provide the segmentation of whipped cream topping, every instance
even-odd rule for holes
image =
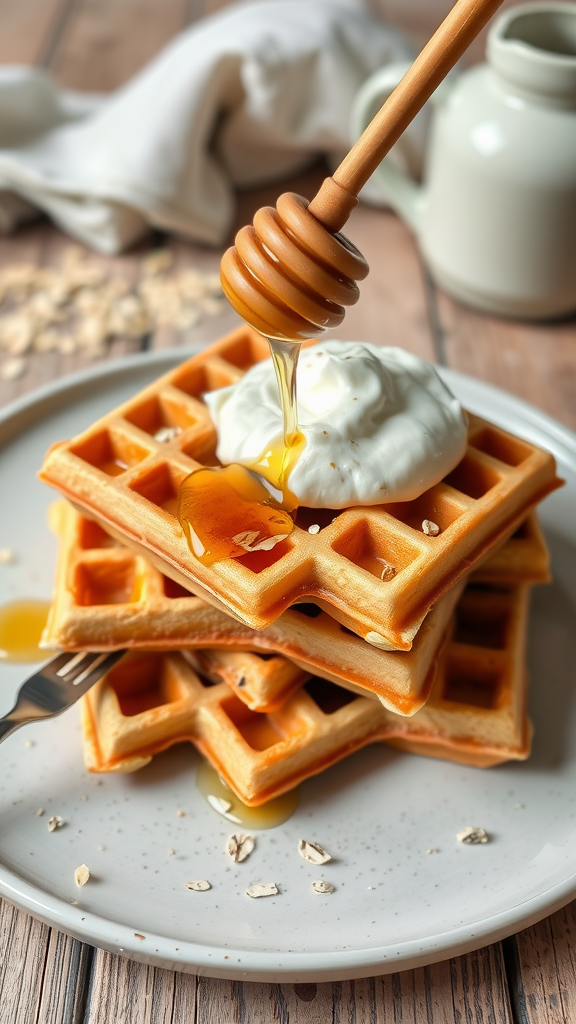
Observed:
[[[457,465],[466,451],[467,425],[463,409],[431,365],[401,348],[332,340],[302,349],[297,371],[298,423],[306,442],[286,481],[301,505],[316,508],[339,508],[413,499],[438,482]],[[252,467],[268,449],[282,444],[282,411],[272,360],[266,360],[253,366],[238,383],[206,394],[205,399],[218,434],[217,456],[223,464],[238,463]]]

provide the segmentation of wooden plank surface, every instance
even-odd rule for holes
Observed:
[[[0,64],[14,63],[31,64],[43,64],[44,55],[50,48],[53,35],[57,32],[62,19],[65,15],[69,0],[42,0],[41,4],[36,0],[0,0]]]
[[[233,983],[152,969],[86,946],[39,923],[2,901],[0,908],[0,1024],[175,1024],[277,1021],[287,1024],[400,1024],[559,1024],[576,1020],[575,904],[501,944],[418,971],[338,984],[266,985]],[[338,336],[403,345],[423,356],[500,384],[576,427],[576,329],[574,323],[542,327],[511,323],[473,313],[437,292],[426,277],[410,234],[390,213],[363,208],[356,210],[347,230],[369,259],[373,271],[363,287],[361,302],[349,314]],[[225,5],[225,0],[30,0],[0,0],[0,60],[44,63],[65,85],[106,91],[123,83],[186,24]],[[0,241],[0,265],[27,260],[43,266],[57,266],[68,242],[45,221]],[[450,7],[450,0],[370,0],[373,8],[421,43]],[[90,362],[83,355],[50,353],[27,356],[27,372],[15,382],[0,382],[0,403]],[[217,337],[236,322],[236,314],[224,307],[220,314],[185,332],[160,327],[146,343],[157,348]],[[217,269],[220,253],[172,239],[175,268]],[[278,185],[240,195],[236,222],[243,224],[262,203],[275,201]],[[288,185],[311,196],[326,170],[319,165]],[[115,271],[135,281],[141,253],[131,253],[112,262]],[[106,350],[107,359],[139,348],[138,339],[118,339]],[[484,43],[480,42],[468,59],[478,59]]]
[[[384,1024],[398,1020],[405,1024],[460,1024],[465,1021],[483,1021],[501,1024],[513,1024],[500,946],[492,946],[479,952],[414,971],[341,983],[266,984],[231,982],[174,973],[148,967],[99,951],[95,952],[93,981],[86,1010],[86,1024],[105,1024],[113,1018],[119,1024],[167,1024],[171,1021],[202,1024],[267,1024],[271,1021],[293,1024]]]
[[[556,324],[533,325],[502,319],[469,309],[439,291],[434,297],[438,312],[439,346],[447,365],[485,380],[528,400],[576,430],[576,379],[574,351],[576,334],[575,319]]]
[[[127,0],[76,0],[64,34],[51,62],[51,71],[64,86],[90,91],[110,91],[122,85],[155,56],[162,47],[194,17],[196,8],[193,0]]]

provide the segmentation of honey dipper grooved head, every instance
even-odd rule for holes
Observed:
[[[255,214],[253,225],[242,228],[236,236],[235,245],[226,251],[221,262],[221,279],[224,292],[235,309],[252,327],[266,336],[286,340],[306,340],[342,323],[346,306],[354,304],[360,295],[356,282],[368,274],[368,265],[358,249],[340,233],[332,234],[309,212],[307,200],[290,192],[279,196],[276,208],[264,207]]]

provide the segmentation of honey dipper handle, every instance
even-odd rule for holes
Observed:
[[[503,0],[457,0],[455,5],[392,93],[331,177],[327,178],[308,207],[311,214],[333,233],[341,229],[357,202],[356,196],[381,161],[470,44],[500,6]]]

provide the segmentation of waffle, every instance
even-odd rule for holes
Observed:
[[[259,551],[205,566],[191,554],[176,516],[178,489],[184,478],[197,467],[215,465],[216,434],[201,396],[205,391],[236,382],[251,365],[268,357],[268,342],[249,328],[243,327],[172,371],[71,441],[52,446],[39,476],[100,522],[106,531],[146,557],[178,583],[252,627],[262,630],[296,601],[310,598],[348,628],[390,649],[408,650],[429,608],[497,544],[512,534],[533,506],[558,485],[553,456],[474,416],[470,416],[469,445],[463,461],[441,482],[414,501],[340,511],[300,509],[293,533],[269,552]],[[168,441],[158,440],[161,426],[178,427],[182,433]],[[422,533],[422,522],[428,518],[441,528],[435,538]],[[381,580],[383,560],[397,569],[393,579]],[[312,523],[320,525],[320,533],[310,536],[307,528]]]
[[[221,676],[254,711],[269,711],[281,706],[290,692],[302,682],[302,670],[340,683],[341,679],[375,693],[389,709],[402,714],[413,714],[428,697],[437,651],[457,600],[460,584],[441,600],[425,621],[410,652],[385,652],[362,640],[315,605],[301,604],[287,610],[279,619],[261,631],[251,629],[184,590],[149,562],[113,541],[100,526],[84,517],[62,500],[51,505],[49,522],[61,539],[55,593],[42,645],[65,650],[160,649],[201,649],[195,665],[205,673]],[[296,664],[285,670],[281,658],[270,659],[265,677],[258,669],[258,654],[252,655],[251,666],[238,652],[255,651],[262,655],[283,655]]]
[[[538,519],[536,512],[532,512],[509,539],[509,540],[475,568],[472,577],[476,582],[496,584],[508,581],[515,584],[537,584],[550,582],[551,578],[549,552]]]
[[[267,714],[252,711],[223,683],[206,685],[179,653],[130,652],[83,699],[84,749],[87,768],[94,772],[129,772],[144,766],[157,753],[180,741],[192,741],[244,803],[254,807],[282,793],[368,743],[383,741],[410,751],[477,766],[489,766],[511,759],[525,759],[530,751],[530,728],[526,713],[526,682],[524,655],[529,587],[523,586],[498,591],[472,585],[466,590],[457,607],[452,638],[444,648],[428,704],[411,718],[395,715],[372,698],[358,695],[313,676],[277,711]]]

